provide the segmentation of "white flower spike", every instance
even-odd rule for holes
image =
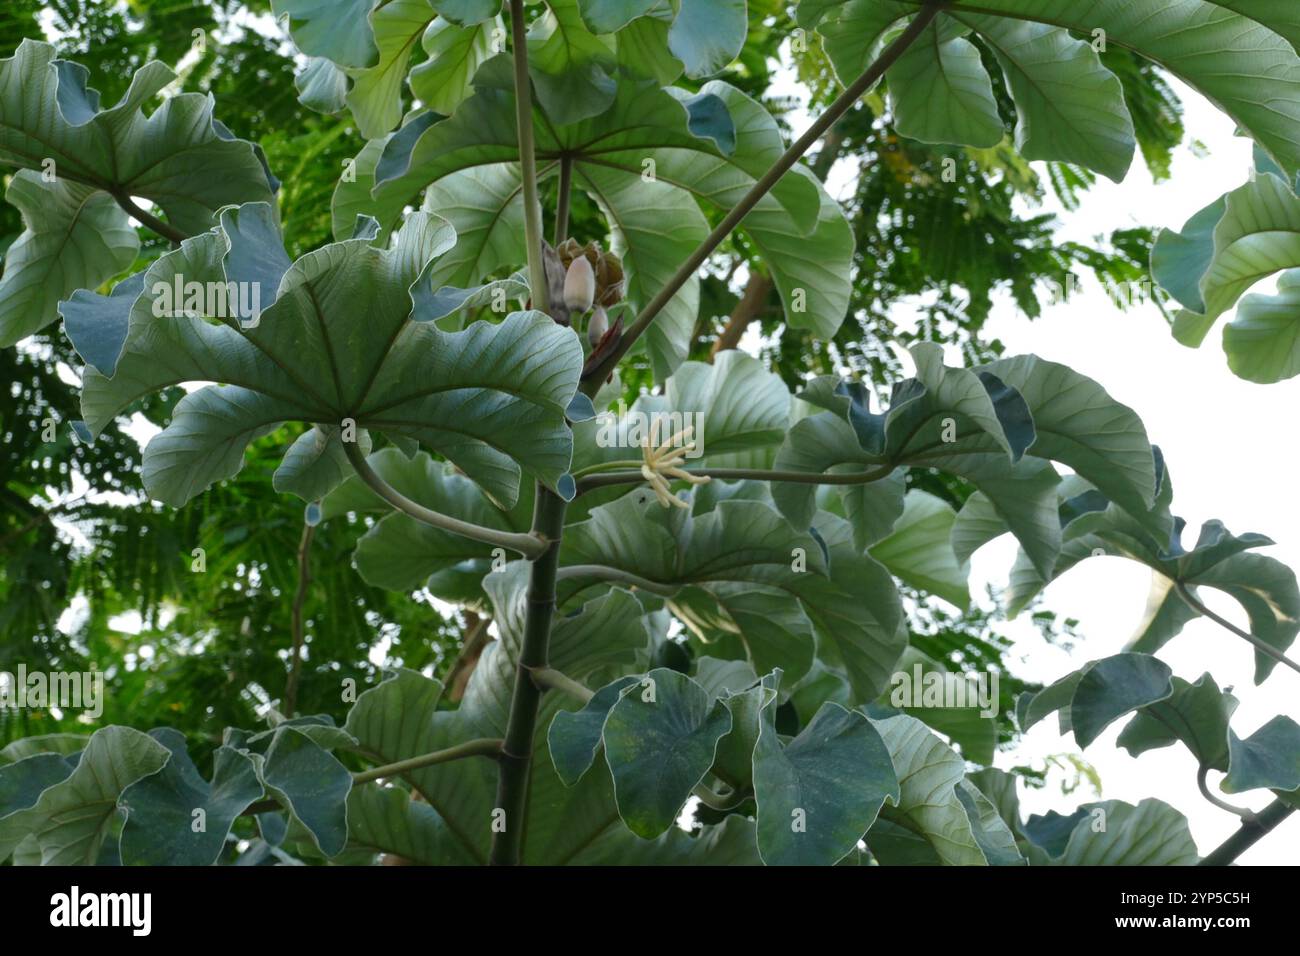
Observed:
[[[689,508],[689,504],[671,493],[667,478],[684,479],[695,486],[711,481],[708,476],[693,475],[680,467],[684,462],[687,454],[696,448],[692,437],[694,427],[687,427],[656,446],[658,435],[660,419],[652,415],[648,434],[642,446],[644,462],[640,470],[663,507]]]

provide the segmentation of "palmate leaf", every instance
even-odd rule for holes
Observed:
[[[19,842],[29,841],[36,858],[42,865],[93,865],[98,860],[104,839],[118,814],[118,799],[130,785],[162,769],[171,755],[167,748],[149,735],[126,727],[109,726],[94,733],[77,760],[65,762],[62,777],[58,778],[51,760],[65,758],[39,754],[5,768],[5,783],[21,774],[38,773],[42,788],[30,804],[24,799],[0,819],[0,859],[6,857]],[[32,797],[34,788],[28,787],[25,792]]]
[[[171,751],[165,767],[126,788],[117,802],[126,815],[119,846],[124,865],[173,865],[208,866],[218,859],[234,820],[264,792],[252,760],[234,748],[223,746],[214,751],[214,769],[212,782],[204,781],[187,753],[184,735],[167,728],[149,734]]]
[[[1221,315],[1238,305],[1236,317],[1224,328],[1223,343],[1232,372],[1252,382],[1273,383],[1294,376],[1300,368],[1300,324],[1295,307],[1296,277],[1290,270],[1300,267],[1300,200],[1278,175],[1259,169],[1247,183],[1201,210],[1179,231],[1163,230],[1152,249],[1152,276],[1185,307],[1176,316],[1173,335],[1186,346],[1198,347]],[[1242,295],[1256,282],[1282,271],[1277,295]]]
[[[959,22],[939,17],[903,54],[887,74],[895,129],[900,135],[926,143],[951,143],[986,148],[997,145],[1005,135],[989,76],[982,66],[978,49],[962,36],[966,31]]]
[[[644,305],[709,231],[700,205],[729,210],[780,155],[785,145],[772,117],[759,105],[726,83],[709,82],[695,96],[628,79],[619,83],[612,106],[596,117],[559,127],[538,108],[536,150],[542,175],[552,175],[562,157],[572,160],[575,187],[588,193],[605,212],[627,271],[629,299]],[[498,226],[499,218],[521,214],[512,93],[497,86],[495,59],[478,71],[479,90],[451,118],[398,132],[379,148],[370,143],[357,159],[357,181],[339,183],[334,202],[335,235],[346,235],[357,212],[373,215],[385,229],[393,225],[402,208],[436,192],[458,230],[477,222],[485,260],[467,259],[456,275],[438,275],[437,283],[471,287],[500,266],[517,267],[526,255],[517,233]],[[805,169],[789,172],[740,226],[769,263],[790,324],[828,336],[837,330],[847,310],[854,241],[842,211]],[[696,320],[699,281],[693,279],[682,288],[643,339],[657,377],[666,378],[684,358]],[[454,207],[463,207],[465,219],[458,219]]]
[[[665,10],[664,20],[671,19],[672,24],[667,34],[669,50],[684,64],[689,77],[700,78],[718,73],[739,54],[744,45],[748,25],[746,0],[682,0],[673,3],[671,12]],[[577,0],[583,20],[593,33],[605,34],[619,32],[637,22],[644,22],[645,15],[658,13],[669,5],[662,0]]]
[[[660,507],[648,493],[639,491],[592,510],[590,518],[568,527],[561,548],[562,566],[601,566],[635,574],[663,585],[682,588],[668,606],[691,626],[701,626],[702,606],[729,620],[757,671],[782,666],[792,682],[802,675],[812,660],[810,636],[816,635],[816,654],[828,656],[845,668],[857,702],[873,699],[885,685],[902,649],[898,629],[901,608],[894,582],[879,564],[853,547],[847,523],[833,515],[821,512],[815,520],[821,543],[809,534],[796,532],[769,504],[760,500],[720,500],[707,512],[693,514]],[[762,588],[762,601],[774,616],[793,599],[813,627],[790,636],[796,649],[784,651],[776,661],[763,655],[780,637],[763,629],[755,633],[743,627],[760,616],[761,605],[745,604],[743,614],[733,610],[739,591]],[[562,602],[589,588],[603,586],[599,575],[563,577],[558,592]],[[702,622],[707,631],[711,615]]]
[[[970,480],[988,499],[992,511],[1019,539],[1036,566],[1049,576],[1062,541],[1056,486],[1061,481],[1049,461],[1059,461],[1091,480],[1158,534],[1168,534],[1169,514],[1152,509],[1157,485],[1155,456],[1139,419],[1129,408],[1114,401],[1098,384],[1065,367],[1030,356],[1002,360],[971,370],[945,367],[940,347],[927,344],[912,349],[918,376],[896,384],[889,409],[879,415],[870,411],[860,385],[817,379],[800,397],[827,409],[793,426],[776,460],[775,468],[821,473],[830,472],[885,473],[901,467],[936,467]],[[775,482],[772,495],[784,514],[802,528],[815,493],[811,485]],[[864,544],[880,533],[865,520],[855,520],[855,532]],[[853,490],[842,491],[849,516],[872,514],[868,506],[853,505]]]
[[[1068,0],[958,0],[942,13],[973,28],[997,53],[1005,71],[1012,45],[1032,54],[1023,64],[1010,63],[1009,78],[1020,117],[1047,117],[1055,107],[1015,79],[1022,65],[1031,65],[1053,84],[1068,77],[1078,88],[1057,87],[1079,127],[1084,100],[1073,98],[1085,88],[1104,95],[1101,106],[1085,122],[1100,134],[1067,142],[1071,131],[1059,125],[1059,113],[1041,139],[1026,128],[1024,143],[1036,142],[1034,148],[1071,149],[1070,157],[1057,156],[1113,176],[1128,166],[1122,152],[1131,153],[1131,125],[1114,93],[1114,78],[1099,71],[1088,51],[1080,48],[1063,57],[1045,54],[1051,48],[1062,54],[1073,44],[1065,30],[1092,37],[1094,30],[1104,30],[1107,43],[1127,48],[1167,69],[1222,109],[1292,177],[1300,168],[1300,138],[1294,133],[1300,116],[1300,58],[1296,54],[1297,16],[1285,0],[1098,0],[1084,5]],[[803,0],[800,21],[805,25],[817,24],[842,80],[848,83],[869,61],[883,34],[895,23],[922,7],[923,0],[838,0]],[[1017,21],[1028,21],[1052,31],[1025,30]],[[1032,52],[1032,43],[1040,43],[1043,53]]]
[[[139,298],[98,299],[101,312],[117,312],[111,327],[122,330],[116,358],[106,364],[104,342],[84,343],[69,325],[75,346],[101,366],[86,369],[81,407],[91,432],[96,434],[135,400],[155,390],[189,380],[223,383],[185,396],[169,426],[151,441],[144,456],[145,488],[152,495],[176,506],[239,468],[246,443],[283,421],[298,420],[353,431],[369,428],[416,441],[450,459],[503,505],[515,503],[522,467],[549,485],[568,470],[571,440],[563,415],[576,386],[583,356],[576,335],[537,312],[512,314],[499,324],[481,322],[460,333],[444,333],[422,319],[412,299],[429,262],[454,244],[454,233],[444,221],[427,213],[413,213],[387,249],[370,245],[369,235],[329,245],[290,264],[266,205],[254,204],[224,211],[218,228],[189,240],[150,266]],[[220,296],[169,303],[181,281],[209,290],[242,289],[259,293],[261,311],[249,318]],[[318,498],[344,472],[325,467],[300,489]],[[300,463],[295,452],[280,479],[288,482]]]
[[[23,170],[12,181],[5,197],[22,211],[28,228],[7,254],[0,293],[0,346],[8,346],[57,319],[56,302],[80,288],[93,288],[131,264],[139,242],[114,197],[142,197],[158,204],[173,227],[189,235],[209,228],[218,209],[229,203],[270,200],[276,185],[252,144],[236,139],[212,117],[212,98],[192,92],[170,96],[147,118],[142,107],[176,77],[164,64],[152,61],[136,72],[127,92],[115,106],[101,110],[98,92],[88,86],[89,73],[77,63],[55,59],[52,45],[24,39],[12,57],[0,60],[0,165]]]

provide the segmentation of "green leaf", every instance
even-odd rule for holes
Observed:
[[[1181,741],[1191,752],[1200,766],[1226,771],[1229,765],[1229,720],[1238,703],[1235,697],[1220,690],[1212,675],[1206,673],[1193,684],[1177,677],[1172,678],[1173,693],[1166,699],[1141,707],[1120,734],[1117,743],[1133,756]]]
[[[427,0],[389,0],[369,13],[371,32],[378,51],[377,61],[363,70],[353,73],[353,85],[345,98],[362,136],[368,140],[383,135],[398,125],[402,116],[401,94],[411,53],[435,17]]]
[[[0,768],[0,861],[4,860],[29,836],[22,826],[24,819],[23,813],[35,805],[44,791],[66,779],[76,766],[76,760],[57,753],[35,753]],[[6,822],[12,816],[14,821]]]
[[[3,277],[0,281],[0,347],[7,347],[50,324],[58,317],[59,301],[84,288],[95,288],[133,263],[139,248],[138,238],[125,213],[108,194],[70,180],[45,181],[39,173],[24,168],[12,176],[4,198],[20,211],[25,229],[5,252]]]
[[[954,21],[942,17],[929,26],[886,73],[895,128],[900,135],[925,143],[946,143],[988,148],[1000,143],[1004,135],[1004,128],[988,74],[982,65],[978,49],[961,35],[967,31]]]
[[[1092,37],[1094,29],[1104,30],[1108,43],[1129,49],[1161,66],[1206,97],[1227,114],[1293,177],[1300,168],[1300,141],[1293,132],[1300,117],[1300,61],[1292,44],[1269,27],[1274,25],[1294,39],[1294,13],[1274,0],[1267,9],[1256,3],[1249,4],[1253,19],[1232,11],[1245,7],[1249,0],[1217,5],[1201,0],[1100,0],[1083,6],[1071,0],[981,0],[979,14],[1029,20]],[[914,12],[923,0],[901,0]],[[947,14],[964,19],[972,16],[956,8]]]
[[[317,425],[300,435],[289,449],[273,475],[273,486],[276,491],[294,493],[307,502],[320,500],[353,474],[341,438],[341,429],[331,425]],[[363,431],[357,436],[357,444],[363,455],[369,455],[371,443],[368,433]]]
[[[118,815],[118,798],[131,784],[160,770],[170,758],[168,749],[148,735],[127,727],[111,726],[94,732],[71,773],[58,782],[51,782],[31,806],[0,818],[0,860],[26,837],[35,842],[31,850],[38,852],[41,865],[95,865],[105,837]],[[10,772],[15,766],[27,766],[27,761],[5,768]]]
[[[1061,710],[1061,732],[1072,729],[1080,748],[1087,748],[1110,723],[1127,713],[1170,698],[1174,691],[1170,667],[1148,654],[1126,652],[1089,663],[1040,692],[1023,694],[1017,701],[1017,716],[1023,733],[1050,713]]]
[[[348,849],[363,849],[375,854],[391,854],[408,863],[420,865],[467,865],[475,862],[451,834],[436,810],[425,803],[412,799],[410,792],[399,787],[384,787],[374,783],[354,788],[347,797]]]
[[[90,735],[70,733],[54,733],[22,738],[13,741],[0,750],[0,766],[18,761],[37,754],[56,754],[65,756],[80,753],[85,747]]]
[[[362,68],[374,65],[380,58],[368,17],[376,0],[272,0],[272,10],[276,17],[288,17],[289,29],[295,44],[302,53],[328,59],[343,67]]]
[[[1235,318],[1224,327],[1223,344],[1230,368],[1238,377],[1257,383],[1270,384],[1300,375],[1300,268],[1284,272],[1278,279],[1278,290],[1275,295],[1253,294],[1240,299]]]
[[[1097,555],[1123,556],[1147,565],[1154,572],[1146,612],[1128,646],[1133,650],[1152,654],[1172,638],[1198,613],[1180,597],[1174,584],[1181,582],[1195,598],[1198,586],[1212,587],[1231,595],[1246,610],[1253,634],[1279,651],[1286,651],[1300,631],[1300,592],[1293,571],[1270,557],[1244,552],[1273,542],[1259,534],[1232,535],[1218,520],[1204,523],[1195,547],[1185,552],[1178,540],[1152,537],[1147,527],[1121,508],[1110,506],[1085,512],[1067,523],[1064,545],[1050,578],[1054,579],[1084,559]],[[1021,555],[1013,569],[1007,599],[1012,613],[1020,611],[1045,585],[1045,580]],[[1273,656],[1256,650],[1256,683],[1264,682],[1278,662]],[[1164,476],[1159,504],[1152,514],[1167,515],[1172,492],[1168,475]]]
[[[567,125],[598,115],[608,109],[615,97],[616,84],[610,73],[616,61],[613,47],[588,31],[579,10],[579,0],[548,0],[546,12],[532,23],[528,32],[528,51],[529,71],[541,106],[556,124]]]
[[[613,104],[597,116],[561,127],[539,108],[536,118],[538,164],[545,175],[563,159],[573,162],[574,186],[588,193],[606,213],[629,273],[628,298],[633,307],[645,304],[709,230],[698,203],[729,211],[784,151],[784,141],[774,120],[760,105],[725,83],[710,82],[695,96],[627,78],[618,85]],[[785,174],[741,226],[769,263],[790,324],[829,336],[839,327],[847,310],[853,251],[852,236],[844,213],[805,169]],[[375,152],[358,156],[356,183],[340,183],[335,194],[334,226],[336,236],[349,235],[357,212],[371,212],[387,229],[405,205],[417,203],[420,191],[471,168],[516,168],[517,149],[511,93],[480,80],[480,89],[449,119],[431,124],[410,144],[394,137],[382,148],[385,158],[369,168],[380,173],[370,182],[366,168]],[[658,378],[664,378],[684,359],[698,308],[698,281],[692,278],[650,328],[644,343]],[[463,288],[479,282],[485,270],[476,276],[437,280]],[[515,233],[508,267],[518,266],[524,258]],[[479,205],[484,219],[502,207],[493,199]],[[453,191],[459,202],[472,197],[468,182]]]
[[[1110,723],[1132,710],[1168,698],[1173,692],[1172,673],[1168,665],[1149,655],[1126,653],[1099,660],[1082,675],[1071,700],[1071,724],[1079,746],[1086,749]]]
[[[557,773],[566,785],[572,786],[590,769],[600,748],[603,729],[608,713],[620,698],[623,690],[639,681],[634,676],[623,676],[604,686],[578,711],[562,711],[556,714],[550,725],[547,737],[549,750]]]
[[[898,801],[900,792],[890,755],[880,735],[864,715],[827,702],[796,738],[782,745],[771,720],[763,720],[754,759],[754,786],[757,805],[758,846],[764,862],[770,865],[832,865],[847,856],[875,820],[886,798]]]
[[[936,731],[948,737],[953,744],[959,746],[963,757],[969,761],[982,764],[992,764],[997,740],[997,713],[988,714],[984,705],[978,698],[980,687],[970,680],[970,675],[955,672],[909,645],[904,651],[891,678],[891,688],[876,701],[871,710],[873,714],[887,705],[920,720]],[[927,686],[942,691],[954,682],[965,706],[951,706],[942,693],[926,701]],[[988,707],[997,710],[997,699],[988,700]]]
[[[738,56],[744,45],[748,24],[746,0],[679,0],[678,11],[668,35],[670,49],[674,55],[684,63],[688,77],[699,78],[716,74]]]
[[[101,111],[98,92],[87,86],[89,73],[78,64],[54,59],[53,45],[24,39],[12,57],[0,60],[0,90],[4,90],[0,118],[0,164],[41,171],[49,160],[57,179],[158,203],[173,227],[191,236],[211,226],[217,210],[228,204],[271,200],[274,186],[252,144],[234,138],[212,118],[212,98],[195,92],[171,95],[146,119],[141,107],[176,78],[172,70],[158,61],[148,63],[134,74],[128,91],[116,105]]]
[[[620,30],[634,20],[649,12],[660,0],[578,0],[584,22],[593,33],[602,34],[613,33]]]
[[[720,692],[709,686],[707,664],[723,664],[711,658],[700,658],[696,679],[709,693],[717,695],[730,712],[732,720],[731,729],[719,742],[715,762],[710,769],[737,792],[753,784],[755,753],[769,708],[776,703],[782,674],[778,669],[757,680],[752,679],[752,668],[745,667],[741,686],[724,688]]]
[[[965,812],[970,823],[973,838],[990,865],[995,866],[1023,865],[1026,861],[1019,851],[1014,834],[992,802],[968,778],[960,781],[954,791]]]
[[[963,610],[969,610],[968,564],[958,562],[950,544],[950,537],[957,513],[946,502],[926,492],[915,490],[906,494],[903,512],[889,536],[873,546],[870,553],[896,576],[911,585],[939,596]]]
[[[1145,799],[1135,806],[1118,801],[1107,801],[1083,806],[1086,816],[1073,826],[1064,852],[1050,859],[1050,865],[1073,866],[1175,866],[1196,864],[1199,856],[1184,816],[1169,805],[1155,799]]]
[[[427,108],[444,115],[451,115],[473,92],[472,79],[479,66],[493,54],[492,41],[494,30],[505,30],[498,16],[471,27],[459,27],[438,17],[426,28],[421,41],[427,59],[411,70],[409,80],[411,91]]]
[[[646,839],[656,838],[671,826],[694,788],[702,782],[715,757],[718,741],[731,729],[731,716],[726,707],[710,698],[701,687],[684,674],[657,667],[636,684],[624,689],[605,720],[603,734],[606,760],[613,777],[619,813],[630,830]]]
[[[460,25],[473,25],[493,17],[500,13],[502,6],[501,0],[430,0],[431,6],[450,21]]]
[[[571,861],[576,866],[680,866],[687,865],[722,866],[754,866],[762,865],[755,846],[755,824],[742,816],[731,815],[715,826],[699,828],[689,833],[674,826],[653,841],[643,840],[622,826],[608,830],[581,850]]]
[[[1127,108],[1121,83],[1103,64],[1090,43],[1073,37],[1061,27],[964,14],[958,8],[950,15],[976,32],[994,51],[1006,77],[1018,114],[1015,145],[1025,159],[1067,162],[1098,171],[1114,181],[1122,182],[1131,164],[1136,144],[1133,123]]]
[[[1293,791],[1300,787],[1300,726],[1290,717],[1280,715],[1273,718],[1244,740],[1229,733],[1229,771],[1220,787],[1229,794],[1257,788],[1267,788],[1284,791]]]
[[[295,87],[299,93],[299,102],[315,111],[327,114],[335,114],[345,109],[348,89],[348,78],[346,73],[329,60],[322,57],[311,57],[302,71],[295,76]]]
[[[248,440],[283,420],[378,430],[415,440],[448,458],[504,505],[515,503],[522,467],[549,484],[568,472],[571,438],[563,414],[576,388],[583,356],[576,335],[537,312],[510,314],[501,324],[477,323],[463,332],[447,333],[421,321],[412,294],[429,261],[452,245],[452,232],[445,222],[426,213],[413,213],[387,249],[371,246],[365,238],[334,243],[289,264],[264,205],[223,212],[221,227],[160,258],[146,273],[145,290],[132,308],[124,343],[112,379],[88,369],[83,386],[82,410],[94,434],[142,395],[184,381],[216,381],[236,388],[195,392],[184,399],[171,426],[153,439],[145,455],[146,487],[171,503],[182,503],[214,480],[235,473]],[[211,297],[195,314],[163,318],[176,275],[195,283],[245,283],[262,290],[263,307],[257,323],[238,323]],[[379,317],[362,327],[354,319],[362,313]]]
[[[639,17],[618,31],[616,36],[618,64],[620,68],[632,77],[653,79],[660,86],[670,86],[680,78],[685,67],[672,53],[668,45],[668,34],[671,24],[672,11],[665,4],[656,8],[657,15]],[[639,3],[644,0],[634,0]]]
[[[689,517],[675,509],[669,515],[645,492],[636,492],[593,510],[589,519],[567,527],[561,550],[561,565],[601,565],[628,571],[666,585],[690,586],[710,593],[722,603],[734,597],[736,586],[776,589],[798,600],[817,631],[819,652],[834,655],[846,670],[858,702],[873,699],[885,685],[902,648],[898,627],[900,608],[892,579],[879,564],[853,547],[850,528],[844,520],[822,512],[815,525],[832,556],[828,568],[817,539],[794,531],[766,501],[722,500],[709,512]],[[561,580],[561,601],[583,586],[583,578]],[[682,611],[687,620],[699,618],[692,591],[683,597],[689,608]]]
[[[474,601],[481,599],[483,578],[503,557],[491,545],[435,528],[397,511],[382,517],[358,542],[355,556],[358,570],[368,583],[393,590],[408,591],[426,587],[443,600]],[[521,501],[508,512],[494,505],[473,482],[422,453],[409,460],[396,449],[385,449],[373,456],[370,462],[380,476],[413,500],[456,518],[500,530],[524,532],[531,526],[532,494],[526,489]],[[357,479],[323,502],[326,518],[343,510],[388,510]]]
[[[204,781],[187,753],[184,735],[167,728],[150,733],[172,753],[164,768],[126,788],[117,802],[126,815],[119,846],[124,865],[170,865],[209,866],[218,859],[234,821],[250,805],[264,795],[252,760],[245,754],[225,745],[213,752],[214,767],[212,782]]]
[[[278,728],[265,754],[251,754],[258,776],[268,792],[289,811],[291,820],[305,827],[315,847],[328,858],[341,853],[347,843],[348,827],[346,805],[352,782],[352,776],[341,763],[304,733],[290,726]]]
[[[945,865],[987,865],[989,861],[980,843],[992,821],[980,818],[981,839],[977,839],[974,826],[955,790],[964,777],[965,762],[915,718],[902,715],[872,722],[889,751],[900,788],[898,797],[881,808],[881,819],[910,831],[924,840],[937,860]],[[882,863],[905,862],[885,852],[883,845],[873,841],[874,827],[866,836],[867,845]]]

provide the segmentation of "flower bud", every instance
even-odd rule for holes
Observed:
[[[597,305],[591,315],[588,323],[587,332],[588,340],[593,348],[597,345],[608,330],[608,317],[604,307]]]
[[[583,255],[570,262],[565,279],[564,288],[564,303],[571,311],[584,312],[591,308],[595,295],[595,275],[590,263]]]

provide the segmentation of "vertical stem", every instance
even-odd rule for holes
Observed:
[[[573,160],[571,156],[565,155],[561,160],[560,168],[559,189],[556,212],[555,228],[553,244],[557,246],[567,238],[570,209],[570,202],[572,182]]]
[[[543,231],[538,190],[532,119],[531,87],[528,74],[526,36],[523,0],[511,0],[510,4],[514,71],[517,130],[522,179],[529,278],[533,309],[549,312],[549,291],[542,256]]]
[[[493,833],[490,861],[493,865],[516,865],[520,862],[533,744],[542,689],[532,680],[532,671],[547,668],[550,630],[556,602],[556,578],[560,543],[567,506],[565,501],[538,483],[533,528],[550,542],[546,552],[532,565],[526,605],[526,618],[506,732],[500,758],[496,807],[505,811],[505,831]]]
[[[526,614],[506,732],[500,755],[496,807],[504,812],[504,830],[493,832],[490,861],[494,865],[516,865],[520,862],[524,833],[533,741],[542,689],[530,677],[533,670],[547,667],[550,630],[556,602],[555,591],[559,549],[567,506],[565,501],[538,482],[532,529],[548,542],[545,551],[533,561],[527,595]],[[534,309],[549,310],[548,292],[542,259],[541,209],[537,198],[536,165],[533,150],[532,111],[528,73],[523,0],[510,0],[518,125],[530,278]]]
[[[304,640],[303,609],[311,577],[310,568],[310,550],[315,534],[315,526],[305,523],[297,553],[298,563],[298,584],[291,612],[291,628],[292,638],[291,667],[286,686],[283,712],[285,717],[293,717],[296,710]]]

